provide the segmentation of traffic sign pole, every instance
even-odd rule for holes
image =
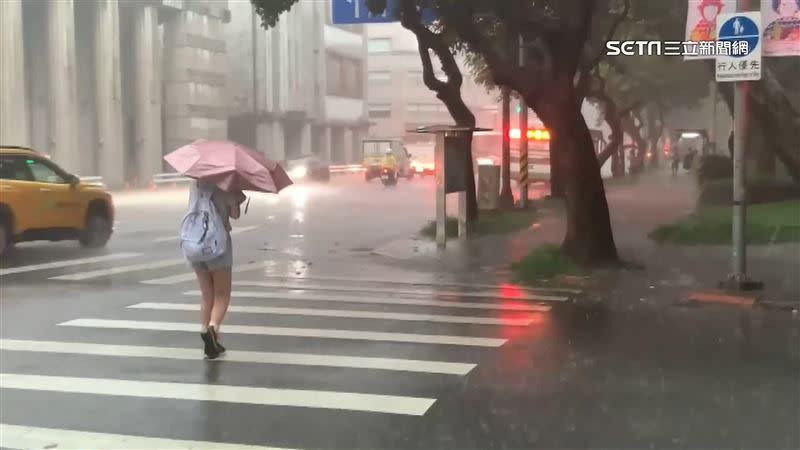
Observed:
[[[502,87],[502,134],[503,138],[502,143],[501,172],[501,181],[502,185],[499,200],[500,207],[505,209],[512,208],[514,203],[513,194],[511,189],[510,154],[510,89],[506,87]]]
[[[761,283],[750,280],[747,275],[746,240],[746,186],[745,153],[747,142],[747,131],[749,115],[748,96],[752,81],[737,81],[735,85],[734,98],[734,129],[733,168],[732,246],[731,273],[723,284],[727,287],[738,290],[758,289],[762,287]],[[737,12],[745,12],[749,11],[749,0],[738,0]]]

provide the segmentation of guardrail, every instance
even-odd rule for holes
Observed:
[[[329,170],[331,174],[336,174],[353,173],[362,172],[365,170],[363,166],[359,164],[353,164],[349,165],[330,165]]]
[[[153,175],[152,184],[156,186],[168,184],[176,185],[180,183],[187,183],[192,181],[192,178],[186,177],[177,173],[161,173]]]

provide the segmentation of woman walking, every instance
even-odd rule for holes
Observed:
[[[207,358],[214,359],[226,350],[219,340],[220,327],[230,304],[232,274],[232,242],[230,233],[231,229],[230,219],[237,219],[241,216],[240,205],[246,198],[242,192],[230,193],[224,191],[212,184],[199,181],[193,185],[190,197],[190,210],[195,207],[197,196],[207,192],[214,207],[210,210],[217,215],[224,228],[225,249],[220,255],[204,262],[194,262],[190,264],[195,271],[201,294],[201,337],[204,343],[204,352]]]
[[[293,183],[277,162],[266,159],[262,153],[230,141],[209,141],[201,139],[185,145],[165,156],[164,160],[180,174],[197,180],[192,187],[188,211],[181,225],[181,246],[184,256],[195,271],[202,297],[201,310],[201,332],[206,358],[213,359],[225,352],[225,347],[220,343],[219,332],[230,302],[231,288],[232,248],[230,219],[238,219],[240,215],[240,205],[247,199],[242,191],[277,193]]]

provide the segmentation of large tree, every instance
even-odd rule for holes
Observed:
[[[453,42],[452,37],[436,30],[424,23],[421,12],[421,3],[417,0],[398,0],[396,10],[388,12],[399,18],[401,25],[417,37],[419,55],[423,71],[423,83],[444,103],[457,126],[469,128],[474,128],[477,120],[464,101],[461,92],[463,77],[455,56],[457,49]],[[463,160],[463,168],[466,173],[467,209],[466,213],[468,225],[478,221],[478,210],[472,152],[472,132],[466,134],[464,145],[466,150]],[[251,0],[262,19],[262,26],[267,27],[274,26],[281,14],[290,10],[299,0]],[[387,6],[386,0],[367,0],[367,5],[370,11],[376,14],[382,14]],[[432,54],[438,59],[445,79],[437,78]]]

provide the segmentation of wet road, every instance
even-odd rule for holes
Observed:
[[[433,213],[432,183],[401,184],[395,191],[347,179],[324,186],[298,186],[278,197],[254,197],[248,214],[236,224],[234,302],[221,333],[229,354],[219,361],[202,361],[196,318],[197,292],[178,252],[174,234],[185,205],[185,192],[118,195],[118,232],[107,250],[87,254],[71,244],[24,244],[3,261],[0,339],[0,446],[12,448],[98,448],[493,449],[619,447],[644,448],[732,447],[743,448],[797,448],[800,444],[800,363],[797,318],[781,313],[695,308],[594,310],[568,305],[565,292],[525,291],[509,286],[446,284],[440,274],[402,271],[377,264],[366,249],[414,234]]]

